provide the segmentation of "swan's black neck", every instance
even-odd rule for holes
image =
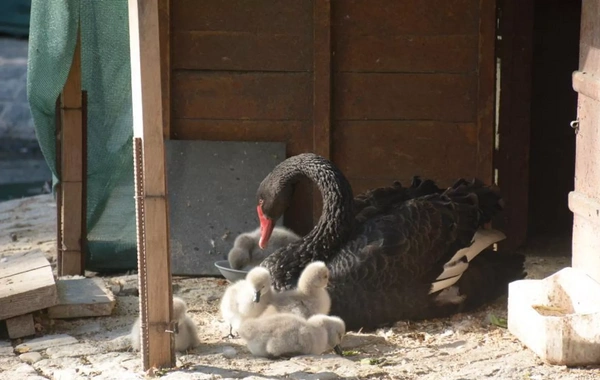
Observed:
[[[304,267],[314,260],[320,260],[328,263],[339,251],[341,245],[347,241],[353,229],[353,196],[351,187],[344,175],[325,158],[313,154],[302,154],[288,159],[275,168],[271,174],[282,181],[280,183],[282,188],[295,185],[300,179],[306,177],[316,184],[322,194],[323,202],[323,208],[319,221],[311,231],[299,241],[277,251],[268,258],[266,264],[271,271],[276,287],[289,286],[296,281]]]

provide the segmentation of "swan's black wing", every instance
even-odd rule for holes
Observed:
[[[356,222],[360,224],[378,214],[382,214],[388,212],[393,206],[408,200],[432,194],[438,194],[444,192],[431,180],[423,180],[417,176],[414,176],[410,187],[404,187],[400,182],[396,181],[390,186],[373,189],[359,195],[354,198],[354,210]]]

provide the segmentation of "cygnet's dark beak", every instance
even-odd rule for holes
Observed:
[[[340,356],[343,356],[343,352],[341,347],[339,346],[341,345],[335,345],[333,349],[336,354]]]
[[[261,294],[261,292],[260,291],[256,291],[253,299],[253,302],[258,303],[260,302]]]

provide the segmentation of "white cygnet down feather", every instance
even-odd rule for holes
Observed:
[[[220,311],[223,318],[230,326],[230,331],[229,336],[232,336],[233,330],[237,330],[243,321],[248,318],[255,318],[262,314],[269,304],[272,296],[271,287],[271,279],[269,271],[265,268],[261,267],[255,267],[247,274],[245,279],[236,282],[230,285],[226,290],[222,298],[220,305]]]
[[[271,299],[271,304],[281,313],[287,312],[295,314],[304,318],[308,318],[313,315],[318,314],[329,314],[331,306],[331,298],[326,288],[329,280],[329,271],[324,262],[319,261],[315,261],[306,266],[299,278],[297,288],[280,292],[273,292]]]
[[[248,348],[253,355],[268,358],[287,357],[310,354],[319,355],[333,348],[338,355],[343,354],[340,345],[345,333],[345,324],[341,318],[320,314],[312,316],[307,320],[292,313],[277,313],[252,319],[248,319],[243,322],[239,330],[240,337],[246,341]]]
[[[241,270],[248,270],[258,265],[268,256],[276,250],[302,238],[292,231],[284,227],[276,226],[273,231],[267,248],[263,250],[259,247],[258,243],[261,235],[259,227],[252,231],[243,233],[237,236],[234,242],[233,248],[228,252],[228,260],[231,268]]]
[[[187,305],[183,299],[174,296],[173,301],[173,318],[177,323],[177,331],[175,335],[175,350],[181,352],[182,352],[200,345],[197,328],[193,321],[187,314]],[[139,316],[132,327],[130,337],[132,349],[139,350],[141,342],[140,335],[140,320]]]

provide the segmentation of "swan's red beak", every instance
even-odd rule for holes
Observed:
[[[259,246],[261,249],[265,249],[267,245],[271,235],[274,227],[273,220],[272,220],[264,215],[261,205],[257,205],[257,211],[260,222],[260,227],[261,237],[259,241]]]

